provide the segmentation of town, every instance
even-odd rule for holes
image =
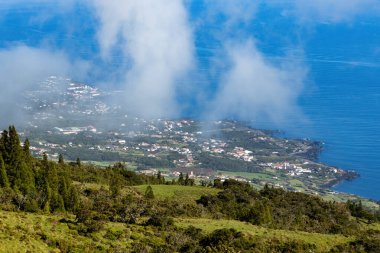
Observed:
[[[304,139],[289,139],[276,136],[276,132],[251,128],[248,124],[231,120],[217,121],[198,121],[191,119],[170,120],[166,119],[143,119],[129,114],[117,107],[107,103],[110,94],[88,85],[76,83],[68,79],[53,76],[41,83],[40,87],[27,95],[24,108],[30,117],[27,125],[20,130],[21,138],[30,138],[31,150],[34,156],[40,157],[45,153],[53,160],[57,160],[60,153],[69,161],[74,161],[78,158],[84,162],[91,163],[95,166],[109,166],[116,162],[124,162],[128,169],[150,175],[161,173],[166,179],[178,178],[180,174],[187,175],[198,183],[207,181],[232,179],[250,183],[259,187],[269,184],[286,189],[319,194],[329,190],[325,188],[346,179],[352,179],[358,175],[354,172],[318,163],[318,156],[322,148],[321,143]]]

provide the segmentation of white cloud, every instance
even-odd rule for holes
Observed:
[[[175,115],[180,111],[176,102],[176,91],[178,87],[178,81],[185,77],[193,66],[194,54],[192,33],[188,19],[188,14],[181,0],[148,0],[144,1],[138,0],[117,0],[113,1],[93,0],[101,23],[98,39],[101,47],[101,55],[105,59],[114,57],[113,53],[117,49],[121,50],[125,63],[123,70],[125,74],[123,81],[123,85],[126,90],[124,100],[126,106],[132,111],[146,117],[171,116]]]
[[[20,115],[17,106],[21,104],[22,96],[22,92],[32,87],[50,75],[70,76],[75,78],[84,78],[88,69],[87,63],[79,61],[74,62],[67,58],[63,52],[56,52],[44,49],[33,48],[23,45],[19,45],[13,47],[0,50],[0,85],[1,89],[0,98],[0,124],[9,124],[18,119],[22,119],[24,115]]]
[[[283,62],[272,63],[256,46],[251,29],[246,29],[255,19],[260,2],[243,0],[235,1],[225,0],[216,5],[214,1],[208,0],[208,8],[224,15],[226,25],[222,25],[220,40],[224,53],[219,53],[214,56],[216,64],[221,74],[218,86],[206,112],[206,117],[217,118],[235,118],[248,121],[253,120],[268,121],[282,126],[290,122],[289,117],[300,121],[302,113],[297,105],[297,100],[303,88],[306,70],[297,63],[291,61],[285,56]],[[213,11],[208,11],[214,16]]]
[[[276,66],[267,61],[262,53],[258,52],[252,39],[244,42],[234,42],[228,45],[226,49],[227,54],[226,58],[229,65],[228,69],[222,77],[221,84],[214,101],[212,103],[212,116],[217,118],[230,117],[238,118],[242,120],[268,120],[273,123],[282,124],[287,123],[288,116],[301,115],[297,107],[297,99],[301,92],[306,71],[298,66],[289,64],[281,66]]]

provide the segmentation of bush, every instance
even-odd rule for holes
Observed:
[[[150,225],[152,226],[165,228],[166,227],[172,226],[174,223],[174,222],[173,218],[164,216],[162,215],[154,214],[146,223],[146,225]]]

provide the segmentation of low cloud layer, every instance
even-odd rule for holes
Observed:
[[[87,71],[88,67],[87,63],[80,61],[71,61],[61,52],[56,52],[43,49],[33,48],[23,45],[18,45],[6,49],[0,50],[0,65],[1,87],[0,112],[0,123],[9,122],[16,122],[24,120],[26,115],[21,114],[20,106],[23,99],[22,94],[24,91],[30,89],[50,75],[70,76],[79,78],[83,78]]]
[[[220,87],[212,104],[213,116],[215,118],[231,117],[243,120],[268,120],[277,124],[283,124],[287,122],[287,118],[299,113],[297,106],[297,99],[301,92],[305,75],[305,71],[301,68],[290,66],[276,66],[267,61],[263,55],[257,49],[252,39],[241,43],[232,43],[226,47],[227,57],[229,64],[228,71],[224,73],[221,79]]]
[[[165,0],[161,1],[151,0],[142,1],[138,0],[131,0],[127,1],[121,0],[111,2],[107,1],[95,0],[95,5],[101,24],[98,36],[102,57],[106,60],[119,52],[125,60],[121,70],[122,75],[120,82],[125,91],[123,103],[129,110],[146,117],[175,116],[179,111],[179,106],[176,102],[176,91],[181,80],[183,81],[193,66],[194,56],[193,41],[191,27],[188,21],[188,14],[181,0]]]

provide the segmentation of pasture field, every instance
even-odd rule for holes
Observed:
[[[151,185],[156,199],[176,198],[178,200],[189,203],[189,202],[193,202],[200,198],[202,195],[209,194],[213,195],[218,193],[221,190],[217,189],[199,186],[192,186],[172,185]],[[141,193],[145,193],[146,189],[148,185],[141,185],[139,186],[134,186],[135,189]]]

